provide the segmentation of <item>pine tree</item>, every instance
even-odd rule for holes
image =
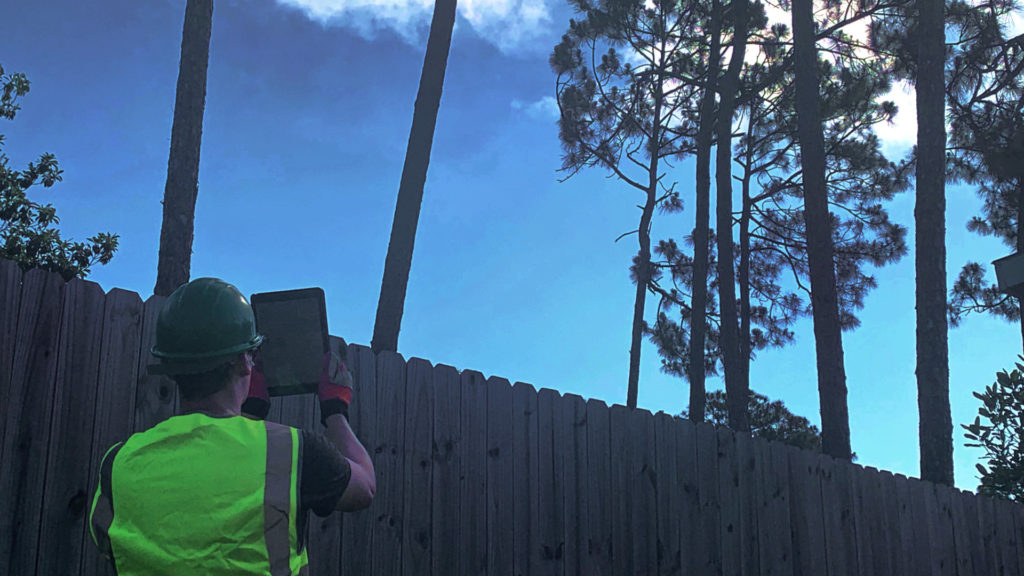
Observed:
[[[560,111],[560,137],[563,144],[563,169],[572,175],[585,167],[602,167],[643,195],[639,227],[632,232],[638,235],[639,250],[631,268],[631,276],[636,285],[627,391],[627,405],[635,408],[638,391],[640,348],[643,335],[646,298],[657,273],[651,262],[651,224],[656,207],[679,209],[679,198],[672,185],[664,185],[664,160],[679,154],[685,141],[686,127],[679,129],[680,110],[694,97],[689,85],[670,82],[672,70],[686,69],[689,65],[675,49],[681,34],[689,28],[692,14],[669,2],[656,2],[652,5],[631,0],[615,0],[597,3],[580,0],[573,5],[586,19],[570,22],[569,30],[554,50],[549,62],[557,75],[556,89]],[[626,45],[632,49],[623,56],[616,48]]]
[[[189,280],[194,231],[195,206],[197,201],[199,165],[213,9],[213,0],[188,0],[186,5],[169,156],[167,177],[164,194],[157,277],[154,294],[166,296]]]

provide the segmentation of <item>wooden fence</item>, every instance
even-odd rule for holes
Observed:
[[[656,415],[501,379],[388,353],[375,356],[366,346],[350,345],[348,354],[357,389],[350,421],[376,462],[379,493],[369,510],[310,521],[310,555],[312,575],[444,576],[695,575],[1021,575],[1024,571],[1024,507],[742,436],[660,413]],[[111,445],[172,415],[177,404],[172,382],[145,374],[153,328],[162,299],[115,289],[105,294],[97,284],[78,280],[65,284],[59,276],[35,270],[24,274],[11,262],[0,263],[0,575],[93,575],[110,573],[91,541],[85,523],[102,453]],[[314,397],[275,399],[270,419],[305,428],[319,426]]]

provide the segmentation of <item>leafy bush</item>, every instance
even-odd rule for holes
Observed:
[[[973,392],[974,396],[983,402],[973,423],[961,426],[966,430],[965,436],[969,441],[965,445],[969,447],[978,447],[985,450],[984,463],[975,464],[981,475],[981,483],[978,488],[979,493],[992,496],[998,496],[1017,501],[1024,501],[1024,453],[1021,448],[1021,439],[1024,434],[1024,365],[1018,362],[1012,372],[1002,371],[997,373],[995,383],[986,387],[983,393]],[[1024,362],[1024,355],[1019,358]]]

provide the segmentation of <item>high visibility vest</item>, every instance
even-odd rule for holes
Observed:
[[[104,458],[98,489],[93,501],[90,526],[96,545],[114,562],[118,575],[231,576],[248,575],[289,576],[306,575],[308,561],[305,549],[299,551],[298,500],[300,437],[299,430],[270,422],[250,420],[244,417],[214,417],[197,412],[171,418],[146,431],[132,435],[124,444],[113,447]]]

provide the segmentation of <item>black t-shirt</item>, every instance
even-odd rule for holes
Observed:
[[[301,434],[300,469],[299,474],[300,486],[299,491],[300,509],[302,514],[311,509],[317,516],[325,517],[331,514],[348,485],[351,477],[351,466],[338,450],[322,433],[300,430]]]

